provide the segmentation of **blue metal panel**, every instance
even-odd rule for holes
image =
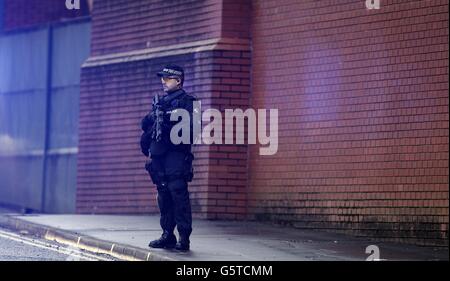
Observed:
[[[66,154],[58,153],[56,154],[50,154],[48,159],[46,191],[45,206],[45,211],[53,213],[75,213],[76,191],[76,165],[77,155],[69,153]]]
[[[75,211],[76,181],[76,162],[77,158],[80,69],[81,65],[90,53],[90,22],[77,22],[56,27],[0,37],[0,202],[40,210],[47,212],[67,213]],[[51,49],[47,46],[50,37],[52,42]],[[53,62],[51,68],[46,68],[49,61]],[[52,51],[50,60],[48,58],[48,50]],[[52,77],[47,75],[50,69]],[[51,87],[47,88],[49,82]]]
[[[79,85],[75,85],[70,87],[57,88],[52,90],[52,102],[50,122],[49,149],[74,148],[78,147],[78,127],[79,105]]]
[[[0,92],[13,92],[31,90],[45,90],[46,83],[47,49],[48,31],[46,29],[5,36],[0,38]]]
[[[88,58],[90,51],[90,23],[78,23],[53,28],[52,63],[52,84],[50,118],[49,149],[50,154],[46,167],[47,171],[45,189],[45,211],[61,213],[74,212],[76,199],[76,167],[78,139],[78,130],[80,79],[81,65]]]
[[[42,155],[30,156],[18,156],[10,157],[0,156],[0,203],[5,203],[31,209],[39,210],[41,205],[42,177],[42,173],[43,159]]]
[[[53,54],[52,83],[52,87],[63,87],[76,85],[80,85],[80,75],[82,63],[88,58],[90,51],[90,38],[91,26],[89,22],[85,22],[57,27],[54,28]]]
[[[0,37],[0,180],[0,202],[21,206],[25,208],[39,209],[41,202],[43,163],[43,142],[45,118],[45,88],[47,53],[47,38],[48,34],[46,30],[38,30],[32,32],[28,32]]]
[[[58,148],[77,147],[78,143],[78,128],[80,72],[82,63],[88,58],[90,51],[90,23],[80,23],[54,28],[52,79],[52,98],[50,144],[51,149]]]
[[[4,139],[0,146],[0,155],[5,154],[29,154],[36,150],[42,150],[44,145],[43,141],[45,130],[44,126],[45,108],[45,92],[38,90],[34,91],[30,90],[21,92],[9,92],[0,94],[0,139]]]
[[[9,140],[9,145],[0,145],[0,155],[6,153],[25,153],[35,150],[43,149],[43,144],[45,109],[45,83],[47,39],[47,30],[39,30],[41,31],[29,32],[2,37],[0,37],[0,139]]]

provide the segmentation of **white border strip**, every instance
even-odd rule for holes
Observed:
[[[36,150],[32,150],[25,152],[4,152],[0,153],[0,157],[4,157],[25,156],[43,156],[44,154],[44,150],[40,149]],[[50,155],[62,155],[77,154],[78,152],[78,147],[65,147],[67,148],[49,149],[47,154]]]

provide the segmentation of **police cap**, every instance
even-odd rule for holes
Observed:
[[[167,64],[163,69],[163,70],[157,73],[157,76],[162,77],[179,77],[183,78],[184,76],[184,72],[183,68],[177,65],[173,64]]]

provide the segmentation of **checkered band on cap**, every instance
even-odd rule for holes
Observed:
[[[181,76],[183,74],[181,73],[183,72],[179,71],[173,69],[165,68],[164,67],[163,72],[165,72],[169,74],[177,75]]]

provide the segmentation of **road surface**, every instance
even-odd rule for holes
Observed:
[[[107,255],[100,255],[88,252],[72,247],[60,244],[53,241],[49,241],[21,233],[15,233],[9,230],[0,227],[0,261],[112,261],[117,259]]]

